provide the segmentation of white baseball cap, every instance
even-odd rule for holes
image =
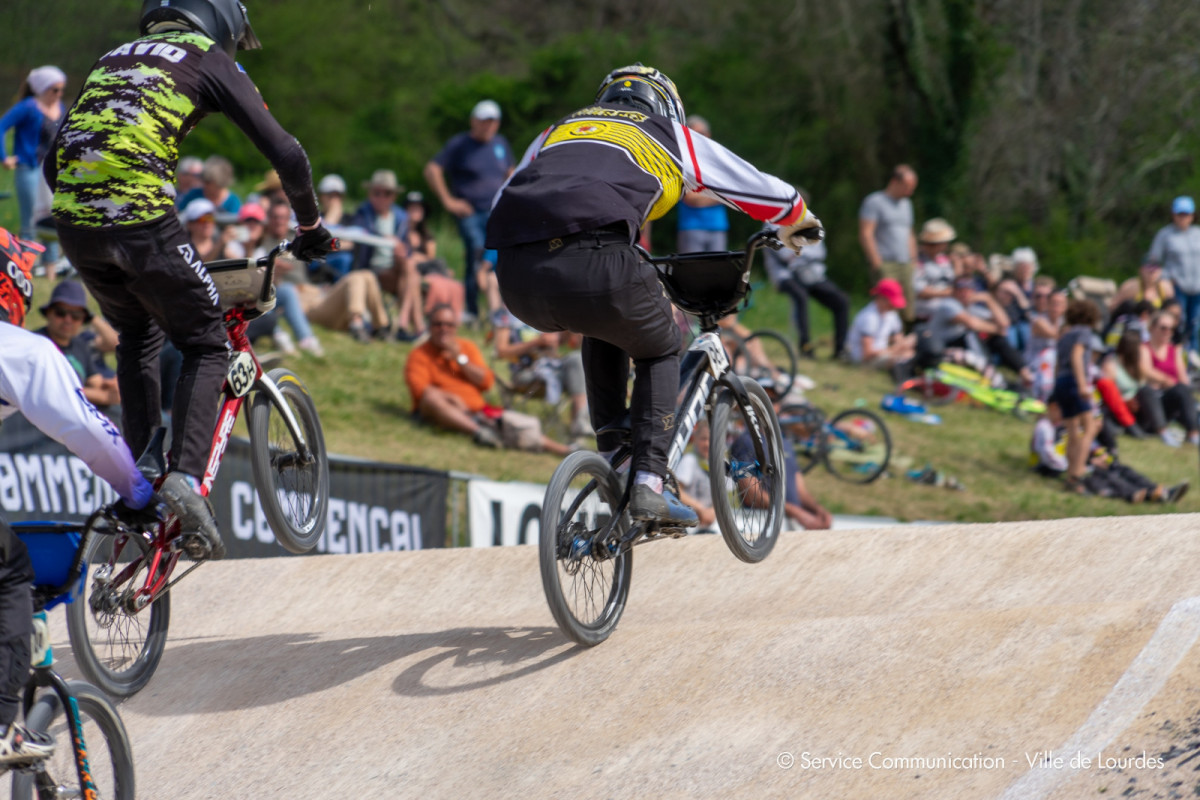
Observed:
[[[471,113],[471,118],[482,120],[497,120],[501,119],[501,110],[498,104],[494,100],[486,99],[477,103],[474,107]]]
[[[347,191],[347,187],[343,178],[336,174],[330,174],[323,177],[320,181],[317,187],[317,192],[322,194],[327,193],[339,193],[344,195]]]

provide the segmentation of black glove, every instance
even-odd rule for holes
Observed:
[[[326,255],[333,250],[335,241],[330,232],[321,224],[311,230],[300,232],[293,242],[289,252],[298,260],[305,262],[313,261]]]
[[[145,527],[155,524],[160,521],[158,510],[160,500],[156,494],[142,509],[134,509],[127,505],[124,499],[120,499],[111,506],[112,515],[121,522],[132,527]]]

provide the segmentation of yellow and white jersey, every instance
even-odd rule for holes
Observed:
[[[805,205],[793,186],[756,168],[716,142],[662,116],[643,113],[625,105],[599,104],[578,110],[542,132],[527,149],[515,171],[497,195],[488,226],[487,247],[502,248],[623,223],[628,224],[631,242],[644,222],[662,217],[689,191],[698,191],[758,220],[787,226],[803,217]]]

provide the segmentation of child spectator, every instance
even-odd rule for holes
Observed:
[[[1081,494],[1087,491],[1082,482],[1085,474],[1086,460],[1091,443],[1097,432],[1091,399],[1093,388],[1088,378],[1089,368],[1092,360],[1091,345],[1095,326],[1100,320],[1100,311],[1089,300],[1072,300],[1068,306],[1065,319],[1067,328],[1060,336],[1056,348],[1056,375],[1055,386],[1051,399],[1060,409],[1067,435],[1067,489]]]
[[[890,370],[911,361],[915,354],[915,336],[903,334],[903,324],[897,311],[905,306],[906,302],[902,288],[896,279],[886,278],[879,281],[870,291],[872,299],[856,316],[850,328],[847,343],[850,359],[853,363],[870,365],[877,368]]]
[[[711,483],[708,465],[710,454],[710,429],[708,419],[702,416],[697,422],[692,437],[693,448],[685,452],[674,472],[675,477],[680,491],[679,496],[680,501],[689,506],[697,513],[700,530],[713,530],[716,518],[712,502]]]

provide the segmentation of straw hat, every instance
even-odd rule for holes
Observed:
[[[953,227],[943,218],[932,218],[924,223],[918,238],[919,242],[932,244],[951,243],[956,237],[956,233]]]

